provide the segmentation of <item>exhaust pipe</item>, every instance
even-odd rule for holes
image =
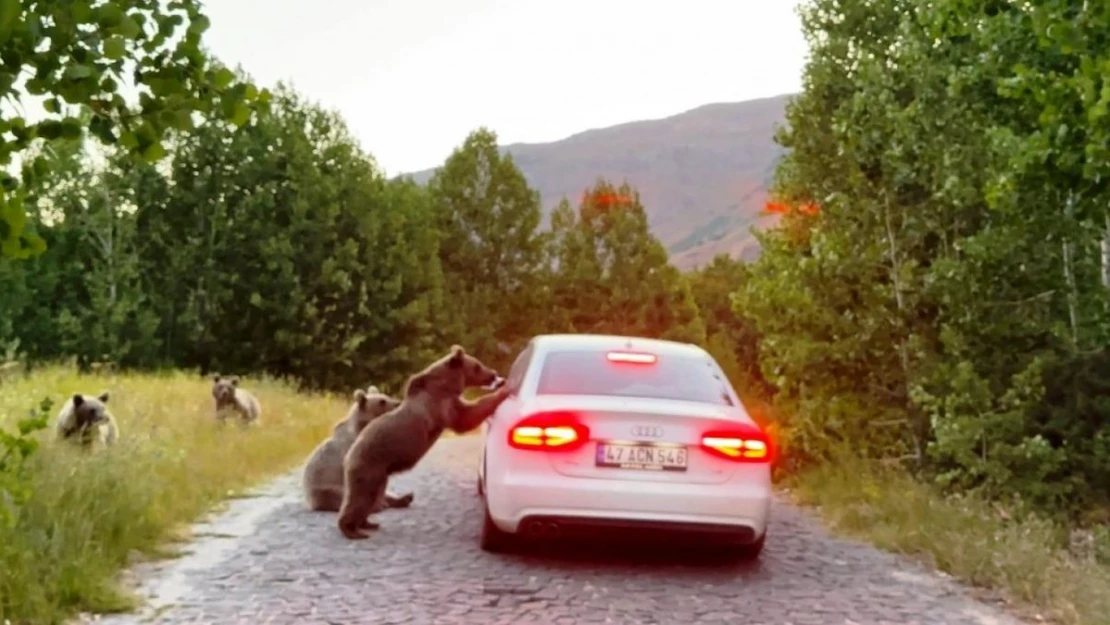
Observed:
[[[541,535],[544,531],[544,524],[537,520],[533,520],[528,523],[525,530],[527,534],[534,537]]]
[[[545,535],[550,538],[558,538],[561,534],[561,528],[557,523],[551,522],[545,525]]]

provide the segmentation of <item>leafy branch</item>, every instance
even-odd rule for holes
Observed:
[[[38,140],[83,139],[88,133],[105,145],[119,146],[132,156],[151,163],[167,155],[161,142],[169,132],[194,130],[198,118],[222,120],[239,127],[249,121],[253,105],[267,105],[270,93],[238,79],[232,71],[209,58],[200,41],[210,24],[198,0],[75,0],[0,0],[0,97],[16,114],[0,116],[0,167],[7,167]],[[45,250],[45,241],[27,227],[28,188],[51,171],[50,162],[41,154],[22,163],[19,177],[0,171],[0,257],[28,258]],[[47,117],[31,123],[21,105],[26,95],[40,97]],[[138,107],[131,105],[121,93],[126,84],[138,91]],[[71,114],[68,104],[84,114]]]

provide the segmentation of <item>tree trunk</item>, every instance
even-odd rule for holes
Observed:
[[[1105,215],[1105,225],[1101,242],[1101,280],[1103,288],[1110,289],[1110,211]]]
[[[888,244],[890,263],[890,276],[894,292],[896,308],[900,317],[900,321],[904,321],[906,316],[903,288],[899,273],[900,263],[894,228],[891,219],[889,207],[884,207],[884,219]],[[904,408],[907,412],[908,423],[913,445],[915,461],[918,467],[923,465],[929,425],[911,401],[906,400]],[[898,349],[899,364],[904,380],[905,396],[909,398],[909,387],[911,380],[911,368],[907,336],[902,336],[899,342]]]
[[[1064,277],[1068,288],[1067,297],[1067,302],[1072,343],[1074,351],[1079,349],[1077,303],[1078,305],[1078,290],[1075,278],[1072,257],[1072,247],[1070,239],[1066,235],[1062,243]],[[1069,191],[1065,206],[1065,216],[1067,224],[1072,224],[1074,217],[1075,195],[1074,191]]]

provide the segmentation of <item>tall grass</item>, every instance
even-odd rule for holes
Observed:
[[[791,480],[800,501],[819,506],[823,517],[837,530],[871,542],[884,549],[917,556],[968,584],[999,590],[1052,621],[1068,625],[1110,625],[1110,567],[1093,562],[1073,560],[1066,551],[1066,529],[1046,520],[1007,511],[972,496],[947,497],[903,472],[884,469],[847,456],[839,462],[819,467]]]
[[[53,430],[37,433],[44,445],[30,459],[31,499],[19,512],[14,528],[0,528],[0,622],[45,624],[62,622],[76,611],[111,612],[132,608],[134,599],[115,584],[116,574],[127,565],[133,552],[152,554],[171,536],[222,499],[243,488],[296,466],[344,415],[351,400],[346,396],[305,396],[278,382],[246,379],[240,384],[255,393],[263,407],[261,425],[243,429],[231,423],[221,427],[212,420],[211,379],[185,373],[100,375],[78,375],[68,368],[55,367],[0,384],[0,425],[10,427],[45,395],[55,399],[55,412],[73,392],[97,394],[103,389],[111,392],[109,407],[119,423],[121,438],[116,446],[86,454],[53,440]]]

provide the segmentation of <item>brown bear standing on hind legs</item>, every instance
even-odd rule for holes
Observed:
[[[495,388],[504,381],[497,373],[472,356],[466,354],[462,347],[453,345],[450,353],[409,378],[401,405],[370,423],[359,435],[344,459],[345,484],[343,500],[337,522],[340,531],[349,539],[364,539],[370,537],[364,530],[378,529],[379,525],[368,520],[376,503],[383,495],[390,476],[413,468],[430,449],[445,429],[463,433],[473,430],[489,417],[508,396],[508,388],[503,386],[474,402],[467,401],[461,396],[466,388],[480,386]]]
[[[302,483],[308,508],[315,511],[339,511],[342,502],[344,486],[343,458],[358,435],[370,422],[400,405],[400,401],[381,393],[375,385],[365,390],[359,389],[354,392],[354,402],[345,418],[337,422],[330,437],[319,444],[309,457],[303,473]],[[398,496],[387,491],[383,498],[374,505],[373,513],[388,508],[400,508],[409,506],[414,498],[411,492]]]

